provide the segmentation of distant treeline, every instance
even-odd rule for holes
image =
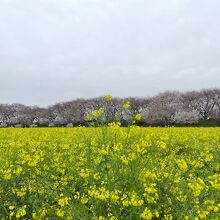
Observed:
[[[220,89],[215,88],[198,91],[193,91],[182,93],[176,91],[172,92],[168,91],[164,92],[152,97],[142,98],[113,98],[109,100],[103,97],[101,97],[90,99],[79,99],[67,102],[63,102],[44,108],[27,106],[20,104],[0,104],[0,126],[5,127],[9,126],[22,127],[66,126],[71,127],[81,125],[90,126],[91,119],[86,118],[86,113],[90,113],[97,109],[102,108],[104,109],[105,118],[107,123],[115,121],[119,121],[123,126],[127,125],[131,118],[138,114],[142,116],[141,120],[135,123],[141,126],[220,126]],[[123,108],[123,104],[129,101],[129,108]]]

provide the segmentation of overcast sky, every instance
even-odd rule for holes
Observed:
[[[7,103],[20,102],[25,104],[45,106],[61,101],[100,96],[107,93],[121,97],[136,96],[141,97],[153,95],[166,90],[177,90],[184,91],[205,88],[220,87],[220,0],[214,0],[70,0],[0,0],[0,103]]]

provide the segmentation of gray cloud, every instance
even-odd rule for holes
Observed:
[[[23,0],[19,1],[13,0],[0,0],[0,75],[1,79],[0,94],[0,102],[20,102],[28,104],[48,105],[62,100],[70,100],[80,97],[86,98],[111,93],[115,96],[148,96],[164,90],[178,90],[182,91],[206,87],[220,87],[220,30],[219,19],[220,2],[216,0],[171,0],[167,1],[159,0],[113,0],[109,1],[97,0],[60,1],[56,0]]]

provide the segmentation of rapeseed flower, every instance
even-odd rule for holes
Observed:
[[[128,102],[126,102],[121,106],[125,109],[128,109],[130,106],[130,101],[126,101]]]
[[[104,97],[107,101],[111,101],[113,97],[112,96],[111,94],[107,94],[109,95],[105,95]]]
[[[71,129],[62,128],[42,129],[0,129],[0,192],[4,216],[0,213],[0,218],[19,219],[31,218],[35,219],[72,218],[99,219],[189,219],[218,219],[220,206],[217,195],[220,185],[220,176],[217,172],[220,168],[218,158],[220,129],[216,128],[142,128],[134,125],[124,129],[118,122],[113,122],[104,127],[94,128],[79,127]],[[98,119],[90,113],[92,121],[105,121],[105,113],[103,108],[98,114]]]
[[[145,208],[143,212],[144,213],[141,213],[140,217],[143,219],[147,220],[151,220],[153,217],[153,215],[150,209],[146,208]]]
[[[63,210],[59,209],[57,209],[56,214],[58,217],[63,217],[65,213],[64,212]]]
[[[23,207],[19,208],[17,212],[16,213],[16,218],[18,219],[24,217],[26,214],[26,207],[28,206],[24,205]]]
[[[137,121],[141,120],[142,117],[141,114],[136,114],[134,118],[135,121]]]

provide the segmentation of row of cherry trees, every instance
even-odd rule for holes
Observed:
[[[0,126],[15,126],[19,127],[30,126],[72,126],[80,124],[88,125],[88,120],[85,116],[85,112],[90,113],[95,110],[103,107],[104,109],[107,122],[116,121],[126,122],[136,114],[141,114],[143,123],[147,124],[168,125],[179,124],[177,123],[188,124],[195,123],[201,119],[220,119],[220,89],[206,89],[208,90],[194,91],[183,93],[166,91],[168,92],[161,93],[155,96],[146,98],[112,98],[110,101],[102,97],[90,99],[79,99],[68,102],[61,102],[47,108],[31,107],[20,104],[0,104]],[[128,109],[123,108],[123,104],[129,100],[130,106]]]

